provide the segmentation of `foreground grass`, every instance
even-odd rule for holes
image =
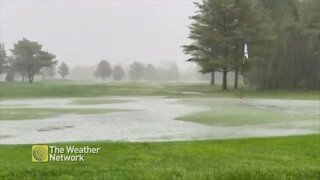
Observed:
[[[180,96],[187,97],[194,96],[232,97],[239,97],[239,90],[220,91],[220,87],[213,87],[205,83],[158,83],[152,82],[128,83],[78,83],[69,81],[67,82],[37,82],[31,85],[23,82],[0,82],[0,98],[20,98],[43,97],[91,97],[112,95],[119,96],[171,96],[180,97]],[[244,92],[244,97],[265,98],[273,98],[296,99],[312,99],[319,100],[320,96],[320,91],[288,91],[284,90],[270,91],[258,91],[250,89],[246,89]],[[193,92],[197,93],[192,94]]]
[[[110,143],[106,142],[82,143],[66,143],[69,145],[98,147],[102,148],[101,153],[97,155],[89,155],[84,163],[61,162],[37,163],[31,163],[31,145],[0,145],[0,179],[115,179],[226,179],[235,180],[240,179],[244,180],[253,179],[265,180],[282,179],[320,179],[320,135],[309,135],[307,136],[285,137],[229,140],[196,141],[186,142],[146,143]]]
[[[121,110],[111,109],[80,109],[56,108],[1,108],[0,119],[1,120],[19,120],[36,119],[40,119],[52,117],[60,115],[71,114],[80,114],[78,115],[85,114],[102,114],[114,112],[118,111],[122,111]]]

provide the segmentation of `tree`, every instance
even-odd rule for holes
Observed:
[[[53,79],[55,77],[56,73],[56,64],[51,65],[53,66],[47,67],[46,67],[42,70],[43,74],[51,79]]]
[[[14,73],[12,71],[8,71],[6,76],[5,79],[6,81],[10,82],[14,81]]]
[[[153,65],[152,64],[148,64],[145,68],[144,71],[144,75],[145,79],[150,80],[155,80],[156,78],[156,71]]]
[[[103,81],[112,74],[112,70],[110,65],[108,61],[104,60],[101,60],[98,65],[96,70],[94,74],[96,77],[100,77],[104,80]]]
[[[14,48],[11,50],[12,54],[12,63],[11,61],[12,68],[23,73],[26,72],[29,80],[30,85],[33,81],[35,75],[44,67],[48,67],[52,65],[57,63],[57,61],[54,61],[55,57],[56,56],[46,51],[42,51],[42,45],[38,44],[37,42],[33,42],[24,38],[15,44],[14,43]]]
[[[3,73],[4,69],[4,65],[6,64],[6,60],[7,56],[4,46],[1,42],[0,44],[0,74]]]
[[[144,67],[141,63],[137,62],[135,62],[131,64],[130,67],[129,71],[130,79],[133,80],[139,80],[143,77],[144,71]]]
[[[184,52],[192,57],[187,61],[196,62],[201,68],[201,73],[212,73],[212,78],[211,82],[214,83],[214,74],[211,72],[220,71],[223,73],[222,89],[227,90],[227,73],[230,71],[235,71],[238,75],[238,71],[241,66],[243,57],[242,50],[244,42],[250,42],[257,37],[256,35],[263,32],[263,28],[266,28],[265,25],[268,20],[267,16],[261,15],[257,12],[259,9],[253,5],[251,0],[206,0],[201,3],[195,3],[198,8],[197,14],[191,17],[193,21],[190,27],[190,33],[189,38],[193,41],[191,44],[183,46]]]
[[[96,66],[90,66],[80,65],[82,66],[76,65],[78,66],[74,66],[70,71],[70,77],[71,79],[84,80],[90,80],[97,79],[97,77],[93,77],[94,73],[95,69],[96,71]]]
[[[259,0],[262,4],[266,11],[268,11],[272,19],[274,26],[272,32],[275,37],[271,43],[261,48],[260,58],[255,61],[248,77],[251,82],[257,85],[261,88],[267,89],[292,88],[301,88],[316,89],[320,88],[320,70],[320,61],[319,57],[320,51],[320,0],[314,0],[303,1],[295,0],[283,0],[279,1],[271,0]]]
[[[172,63],[168,69],[167,73],[168,77],[168,80],[173,81],[175,81],[179,80],[179,70],[176,64],[177,63]]]
[[[98,75],[98,70],[96,69],[93,74],[96,79],[97,80],[98,80],[99,74]]]
[[[61,77],[63,77],[63,80],[69,73],[69,69],[68,65],[64,62],[62,62],[58,69],[58,72]]]
[[[124,78],[125,74],[121,66],[119,65],[118,65],[114,67],[113,70],[113,79],[117,81],[122,80]]]

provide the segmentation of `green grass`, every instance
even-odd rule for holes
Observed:
[[[212,179],[235,180],[248,180],[253,179],[266,180],[289,179],[293,180],[308,179],[320,179],[320,135],[247,139],[180,142],[150,143],[118,143],[100,142],[66,143],[68,145],[99,147],[102,148],[101,153],[87,156],[85,162],[78,163],[65,162],[31,163],[31,145],[0,145],[0,179],[149,179]],[[58,144],[59,147],[65,144]]]
[[[252,125],[262,124],[279,123],[283,122],[302,121],[315,120],[319,118],[318,116],[314,115],[302,115],[283,113],[275,111],[270,111],[253,109],[239,108],[233,108],[231,107],[222,111],[211,111],[199,112],[183,116],[182,116],[175,119],[180,120],[201,123],[211,125],[233,126]]]
[[[196,96],[197,97],[205,97],[209,96],[218,97],[239,97],[239,90],[220,91],[220,87],[213,87],[205,83],[163,83],[145,82],[133,83],[135,82],[127,83],[79,83],[68,81],[59,82],[58,80],[53,82],[38,82],[31,84],[20,82],[0,82],[0,98],[21,98],[44,97],[92,97],[113,95],[114,96],[163,96],[186,97]],[[297,99],[312,99],[319,100],[320,96],[320,91],[304,91],[300,90],[292,91],[283,90],[271,91],[258,91],[251,89],[244,89],[244,97],[257,98],[274,98]],[[185,92],[197,92],[202,94],[196,95],[190,95]]]
[[[86,99],[77,99],[73,100],[71,104],[82,105],[88,105],[103,104],[107,104],[120,103],[129,102],[128,100],[120,99],[101,98],[97,99],[99,98],[88,98]]]
[[[76,108],[78,109],[64,108],[14,108],[1,108],[0,119],[1,120],[19,120],[36,119],[40,119],[52,117],[60,115],[71,114],[102,114],[119,111],[123,111],[124,110],[108,109],[82,109]]]
[[[291,106],[289,101],[287,105],[281,104],[276,104],[272,105],[267,103],[263,104],[257,104],[253,101],[247,100],[244,105],[242,105],[234,99],[224,98],[192,98],[180,100],[183,103],[190,104],[196,106],[205,106],[209,108],[209,111],[205,111],[188,114],[175,118],[179,120],[200,123],[211,125],[234,126],[258,125],[261,124],[284,123],[289,123],[300,122],[315,121],[319,119],[320,113],[318,107],[314,107],[309,105],[300,104],[296,104],[296,106]]]

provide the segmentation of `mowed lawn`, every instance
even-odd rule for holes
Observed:
[[[290,126],[297,127],[296,123],[310,123],[314,124],[313,128],[318,129],[320,126],[320,101],[304,101],[280,100],[274,99],[270,100],[262,99],[250,99],[248,98],[244,100],[244,104],[240,104],[238,100],[234,98],[208,98],[189,98],[181,99],[181,103],[183,103],[198,106],[204,106],[209,108],[209,110],[186,114],[175,119],[178,120],[194,122],[215,126],[236,126],[259,125],[283,123],[281,124],[289,128]]]
[[[111,96],[156,96],[191,97],[205,97],[209,96],[216,97],[239,97],[240,93],[240,90],[235,90],[231,88],[227,91],[221,91],[221,87],[217,86],[210,86],[207,82],[197,83],[179,83],[171,82],[173,83],[145,82],[109,82],[101,83],[65,81],[46,81],[44,82],[36,82],[33,84],[29,84],[25,82],[0,82],[0,98],[26,98],[49,97],[88,97]],[[308,99],[319,100],[320,95],[320,91],[306,91],[302,90],[290,91],[286,90],[260,91],[245,88],[244,93],[244,98],[269,98],[292,99]]]
[[[67,143],[64,145],[69,145],[98,147],[102,148],[101,153],[93,155],[87,156],[86,161],[81,163],[67,162],[31,163],[31,145],[0,145],[0,179],[113,179],[228,179],[232,180],[239,179],[245,180],[252,179],[263,179],[267,180],[274,179],[320,179],[320,135],[309,135],[302,136],[246,139],[201,141],[179,142],[147,143],[123,143],[97,142]],[[60,147],[65,144],[59,144]]]

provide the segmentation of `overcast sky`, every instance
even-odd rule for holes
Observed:
[[[37,41],[43,45],[43,49],[51,52],[56,55],[58,60],[67,62],[70,66],[79,65],[88,65],[97,64],[99,60],[104,59],[111,61],[113,64],[118,63],[126,64],[135,61],[139,61],[148,62],[156,64],[160,61],[176,61],[180,67],[184,67],[189,64],[184,60],[188,57],[183,54],[180,46],[190,42],[187,38],[189,32],[188,27],[190,23],[189,17],[196,11],[192,0],[98,0],[94,1],[90,0],[85,1],[67,0],[27,0],[0,0],[0,42],[5,43],[6,49],[11,49],[13,44],[24,37],[33,41]]]

